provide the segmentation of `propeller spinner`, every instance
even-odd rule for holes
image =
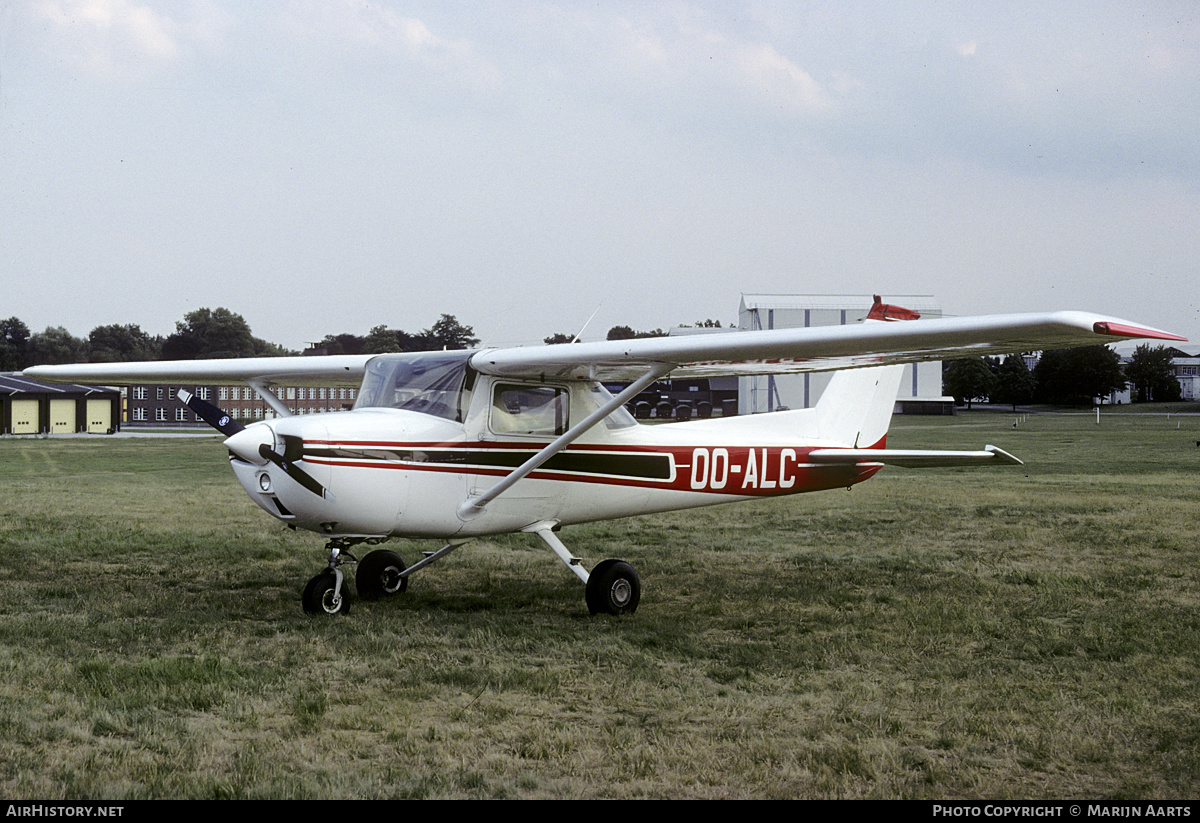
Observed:
[[[226,436],[225,445],[233,454],[247,462],[263,465],[263,461],[270,462],[309,491],[333,503],[334,495],[295,463],[303,458],[303,439],[294,435],[280,435],[285,447],[282,454],[274,450],[276,435],[270,427],[259,423],[250,430],[216,406],[182,389],[178,396],[190,409],[211,426]]]

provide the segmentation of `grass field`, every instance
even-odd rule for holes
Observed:
[[[855,489],[569,528],[563,540],[589,563],[614,555],[636,564],[645,590],[633,618],[590,618],[577,580],[532,536],[477,541],[414,579],[407,594],[388,603],[357,603],[347,619],[310,619],[300,612],[300,589],[325,561],[319,537],[288,532],[253,506],[231,477],[218,438],[15,440],[0,441],[0,795],[9,798],[515,798],[652,797],[863,798],[1196,798],[1200,793],[1199,417],[1032,415],[1014,430],[1015,415],[987,413],[945,418],[896,418],[889,446],[975,449],[991,442],[1025,459],[1024,467],[912,471],[890,468]],[[410,562],[426,544],[392,543]]]

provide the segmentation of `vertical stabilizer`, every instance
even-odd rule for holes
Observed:
[[[884,366],[843,370],[834,374],[817,403],[817,428],[820,438],[853,448],[883,447],[904,367],[903,365]]]
[[[843,370],[835,372],[816,405],[819,437],[853,448],[883,447],[903,372],[903,364]],[[870,312],[862,322],[893,322],[919,319],[918,312],[883,303],[877,294]]]

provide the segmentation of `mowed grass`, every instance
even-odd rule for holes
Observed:
[[[888,445],[909,448],[977,448],[992,442],[1026,460],[1024,467],[911,471],[891,467],[854,489],[568,528],[562,539],[589,564],[613,555],[635,563],[644,584],[642,606],[633,618],[589,618],[579,582],[532,536],[475,541],[415,578],[407,594],[386,603],[357,602],[345,619],[311,619],[300,612],[300,590],[325,561],[320,537],[287,531],[252,505],[232,479],[218,438],[17,440],[0,441],[0,796],[15,798],[635,798],[639,797],[878,798],[1195,798],[1200,791],[1200,588],[1197,539],[1200,417],[1032,416],[1013,429],[1014,415],[980,413],[948,418],[897,418]],[[410,562],[429,544],[391,542]]]

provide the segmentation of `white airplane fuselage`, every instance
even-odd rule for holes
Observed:
[[[450,539],[519,531],[541,521],[563,525],[771,496],[850,486],[874,475],[880,465],[814,465],[804,459],[813,448],[850,445],[802,434],[815,409],[736,418],[658,425],[639,425],[623,410],[596,426],[489,504],[476,516],[464,519],[459,513],[462,502],[478,496],[553,440],[553,433],[518,434],[509,430],[506,414],[491,401],[495,393],[521,384],[480,376],[462,423],[404,409],[372,407],[332,414],[297,416],[254,424],[236,437],[270,445],[286,436],[303,442],[302,469],[329,492],[315,495],[250,449],[231,446],[230,465],[249,496],[269,514],[291,525],[333,537],[424,537]],[[550,386],[562,392],[572,423],[598,406],[596,384],[581,382]],[[546,384],[528,384],[530,390],[546,390]],[[882,441],[863,445],[882,448]]]

